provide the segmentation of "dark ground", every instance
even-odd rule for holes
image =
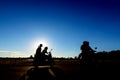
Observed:
[[[52,66],[54,67],[46,66],[40,66],[37,68],[32,67],[34,66],[24,66],[21,65],[17,66],[13,65],[15,66],[9,65],[1,65],[0,68],[0,80],[79,80],[94,79],[94,80],[101,79],[112,79],[117,80],[115,79],[120,79],[120,65],[119,65],[120,63],[98,63],[100,64],[88,65],[90,66],[86,65],[75,64],[71,65],[70,64],[66,65],[62,65],[64,64],[58,65],[59,64]]]

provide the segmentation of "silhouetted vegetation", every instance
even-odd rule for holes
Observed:
[[[95,55],[97,59],[102,59],[102,60],[106,59],[115,60],[120,60],[120,50],[113,50],[109,52],[105,51],[101,52],[97,52]]]
[[[113,50],[109,52],[105,51],[97,52],[95,54],[96,62],[100,63],[103,62],[113,62],[120,63],[120,50]],[[33,61],[32,63],[33,59],[33,57],[29,56],[31,57],[22,57],[14,58],[4,57],[0,57],[0,65],[33,65]],[[75,58],[69,57],[65,58],[67,57],[53,57],[54,63],[55,64],[80,64],[80,59],[79,61],[78,57],[73,57]]]

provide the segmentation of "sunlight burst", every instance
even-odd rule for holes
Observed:
[[[34,50],[38,48],[37,47],[41,44],[43,44],[43,47],[49,46],[48,42],[45,40],[36,40],[35,42],[34,40],[33,47]]]

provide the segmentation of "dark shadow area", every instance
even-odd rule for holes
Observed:
[[[27,73],[22,76],[21,76],[19,80],[57,80],[63,77],[62,76],[63,71],[61,69],[54,67],[51,68],[47,67],[43,67],[41,68],[32,68],[27,71]]]
[[[79,75],[76,77],[80,76],[81,77],[80,79],[84,80],[89,78],[90,79],[95,79],[93,80],[102,79],[120,79],[119,75],[120,77],[119,71],[120,73],[120,59],[119,54],[120,56],[119,52],[120,53],[119,51],[103,52],[97,52],[90,47],[89,42],[90,41],[83,41],[83,43],[80,47],[81,52],[78,57],[78,58],[80,61],[80,70],[77,71],[79,72],[74,72],[79,74],[73,74],[75,75]]]
[[[120,64],[118,63],[99,63],[101,64],[91,65],[83,65],[83,64],[79,66],[80,68],[76,70],[71,71],[71,72],[66,74],[66,76],[64,76],[64,80],[88,80],[86,79],[95,80],[101,79],[100,80],[108,79],[106,80],[110,79],[114,79],[115,80],[120,79],[120,72],[119,74],[120,70]]]
[[[120,79],[119,75],[120,77],[119,71],[120,73],[120,63],[115,63],[103,62],[105,63],[100,63],[96,65],[96,74],[97,72],[96,76],[101,79],[112,79],[117,80],[115,79]]]

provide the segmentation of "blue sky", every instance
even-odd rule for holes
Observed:
[[[52,49],[53,56],[58,57],[72,57],[77,56],[80,52],[80,45],[81,47],[83,41],[86,40],[90,42],[90,46],[93,48],[98,47],[97,51],[104,51],[119,50],[120,48],[120,35],[119,37],[120,31],[120,1],[118,0],[7,0],[1,0],[0,3],[0,56],[3,57],[20,57],[34,55],[36,49],[39,43],[43,43],[44,46],[48,46],[49,50]]]

